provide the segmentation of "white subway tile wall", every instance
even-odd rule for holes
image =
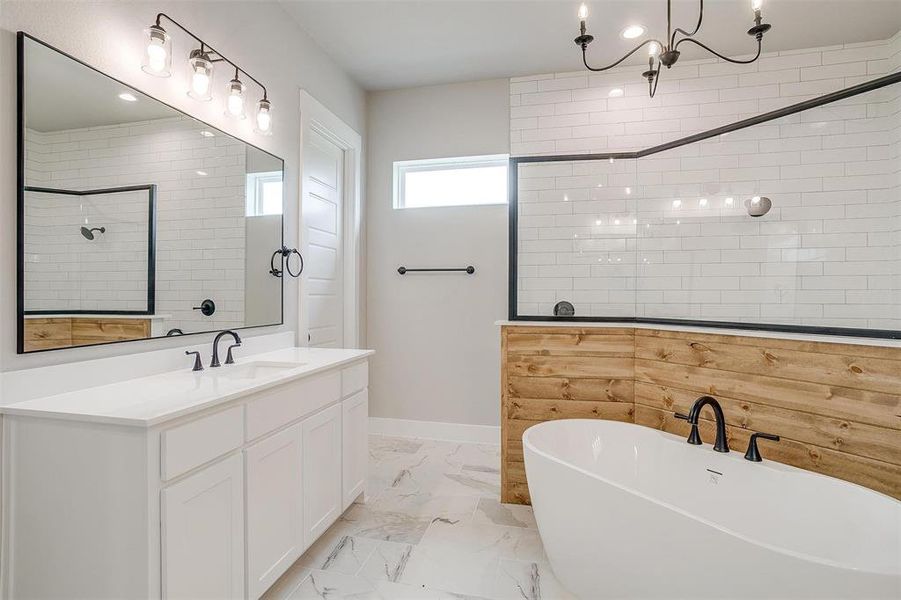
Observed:
[[[224,134],[201,135],[207,128],[190,118],[174,118],[54,132],[26,131],[26,177],[28,185],[79,190],[150,184],[157,184],[156,283],[156,313],[168,316],[160,325],[162,332],[177,327],[187,332],[237,327],[244,325],[244,290],[246,151],[243,143]],[[75,227],[75,239],[62,238],[58,244],[25,248],[28,279],[47,283],[26,288],[26,308],[58,307],[64,299],[70,308],[117,310],[124,303],[134,307],[136,289],[122,289],[123,284],[102,278],[98,262],[105,258],[109,274],[135,265],[147,247],[142,243],[133,245],[134,259],[120,263],[122,256],[117,250],[104,255],[99,249],[120,241],[120,222],[125,218],[119,208],[103,207],[99,218],[86,209],[92,226],[107,225],[107,233],[96,242],[86,242]],[[208,318],[192,308],[206,298],[216,301],[216,313]],[[86,277],[97,282],[85,286]],[[33,267],[40,263],[41,275]],[[30,232],[37,223],[32,218]]]
[[[819,108],[637,160],[527,163],[519,167],[518,314],[550,315],[557,301],[570,300],[580,316],[629,316],[901,330],[901,85],[895,85]],[[546,155],[635,150],[735,121],[896,71],[901,63],[901,35],[888,41],[766,56],[757,64],[741,68],[719,62],[679,63],[661,82],[657,97],[648,99],[646,86],[623,83],[635,75],[634,68],[603,75],[560,74],[511,79],[511,152],[516,155]],[[774,208],[763,218],[750,218],[743,203],[756,195],[771,197]],[[607,95],[613,87],[625,90],[621,97]]]
[[[29,192],[25,193],[25,309],[29,311],[53,311],[98,310],[147,311],[149,198],[147,191],[130,191],[111,194],[96,194],[85,196]],[[106,229],[103,233],[94,230],[94,240],[85,239],[81,232],[81,227]]]

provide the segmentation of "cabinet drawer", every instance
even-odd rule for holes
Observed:
[[[368,360],[363,362],[353,365],[342,370],[341,376],[342,380],[342,398],[346,398],[351,395],[367,387],[368,385]]]
[[[231,408],[162,432],[161,437],[161,474],[163,480],[169,480],[198,466],[239,447],[243,444],[243,409],[239,405]]]
[[[341,372],[332,372],[293,382],[267,390],[253,397],[247,405],[246,420],[247,441],[254,439],[339,400],[341,392]]]

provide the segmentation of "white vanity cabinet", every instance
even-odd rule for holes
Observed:
[[[303,520],[303,423],[297,423],[280,432],[253,444],[244,451],[247,493],[246,505],[247,521],[247,584],[249,597],[257,598],[301,555],[305,547]]]
[[[341,423],[342,409],[341,405],[335,405],[303,421],[303,514],[306,545],[310,545],[335,522],[342,512],[342,455]]]
[[[259,598],[343,512],[364,490],[368,454],[366,437],[368,369],[364,350],[329,367],[321,367],[308,375],[268,383],[197,410],[142,427],[126,423],[94,422],[9,413],[3,418],[3,500],[2,597],[181,598]],[[224,380],[197,379],[219,390]]]
[[[244,591],[244,470],[240,455],[233,455],[228,458],[202,470],[163,490],[161,495],[162,513],[162,596],[169,598],[240,598]]]

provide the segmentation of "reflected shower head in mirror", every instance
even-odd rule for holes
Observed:
[[[80,230],[81,234],[85,239],[90,240],[94,240],[95,236],[94,232],[105,233],[105,227],[93,228],[89,228],[82,226]]]
[[[753,217],[760,217],[768,213],[773,205],[771,201],[768,197],[755,196],[747,201],[746,205],[749,215]]]

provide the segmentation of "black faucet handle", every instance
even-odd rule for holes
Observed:
[[[226,360],[224,364],[234,364],[234,360],[232,352],[233,348],[242,346],[242,342],[238,342],[233,344],[228,347]]]
[[[744,456],[745,459],[754,462],[761,462],[762,460],[758,448],[757,442],[758,438],[774,441],[780,441],[780,436],[773,434],[760,432],[756,432],[751,434],[747,450]]]
[[[690,416],[676,411],[673,416],[678,419],[687,421],[691,426],[690,434],[686,441],[690,444],[695,445],[701,445],[702,443],[700,437],[698,426],[696,423],[692,423]]]
[[[194,355],[194,363],[192,371],[202,371],[204,367],[203,366],[201,361],[200,352],[198,351],[187,351],[186,349],[185,354],[188,355]]]

